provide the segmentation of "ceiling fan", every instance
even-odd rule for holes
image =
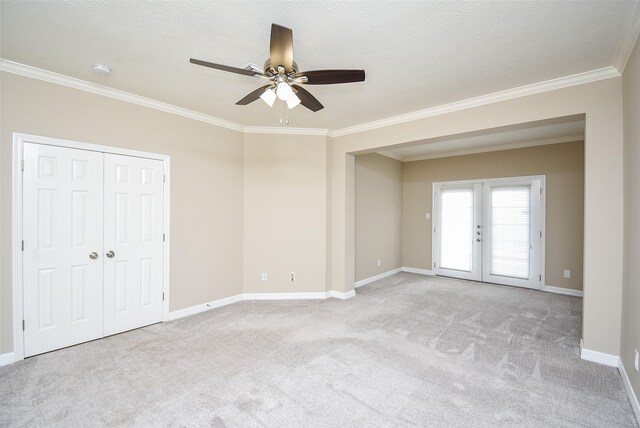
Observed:
[[[190,63],[234,73],[260,78],[267,83],[249,94],[235,104],[240,105],[246,105],[260,98],[270,106],[274,104],[276,97],[286,102],[289,109],[301,104],[315,113],[325,107],[310,93],[299,85],[318,85],[360,82],[365,80],[365,70],[323,70],[300,72],[296,63],[293,59],[293,37],[292,30],[272,23],[270,45],[270,58],[266,60],[263,70],[254,70],[227,66],[191,58]]]

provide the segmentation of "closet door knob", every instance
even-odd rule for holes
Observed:
[[[112,251],[108,251],[106,254],[107,257],[109,258],[113,258],[115,255],[116,254]]]
[[[93,252],[88,256],[91,257],[89,258],[94,260],[98,258],[98,254],[95,252]]]

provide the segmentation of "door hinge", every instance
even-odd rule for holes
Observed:
[[[24,171],[25,167],[25,163],[24,160],[21,160],[21,171]]]
[[[541,273],[539,276],[539,281],[541,281]]]
[[[163,234],[163,242],[167,241],[166,240],[166,236],[164,232]]]
[[[542,231],[540,231],[540,238],[542,238]]]
[[[162,296],[162,301],[166,300],[165,299],[165,294],[163,291]]]
[[[433,266],[435,268],[436,268],[436,264],[434,261]]]
[[[25,320],[22,320],[22,330],[25,331]]]
[[[22,239],[21,246],[21,250],[24,251],[25,247],[24,239],[23,241]]]
[[[540,188],[540,195],[542,195],[542,188]]]
[[[166,174],[163,174],[163,183],[167,182],[166,181]]]

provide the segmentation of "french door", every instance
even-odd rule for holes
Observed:
[[[23,284],[24,344],[25,356],[31,356],[161,321],[162,316],[163,268],[163,161],[31,143],[25,143],[23,151],[24,166],[23,177]]]
[[[542,189],[543,177],[524,177],[518,178],[434,183],[434,271],[438,275],[530,288],[541,288],[542,248]]]

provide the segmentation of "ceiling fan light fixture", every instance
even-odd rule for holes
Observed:
[[[276,92],[277,96],[280,100],[285,101],[293,95],[295,96],[291,87],[287,82],[280,82],[277,86]]]
[[[289,96],[286,100],[286,102],[289,109],[292,109],[301,103],[301,101],[292,91],[291,96]]]
[[[267,88],[260,97],[263,101],[271,107],[272,107],[277,97],[276,92],[271,88]]]

